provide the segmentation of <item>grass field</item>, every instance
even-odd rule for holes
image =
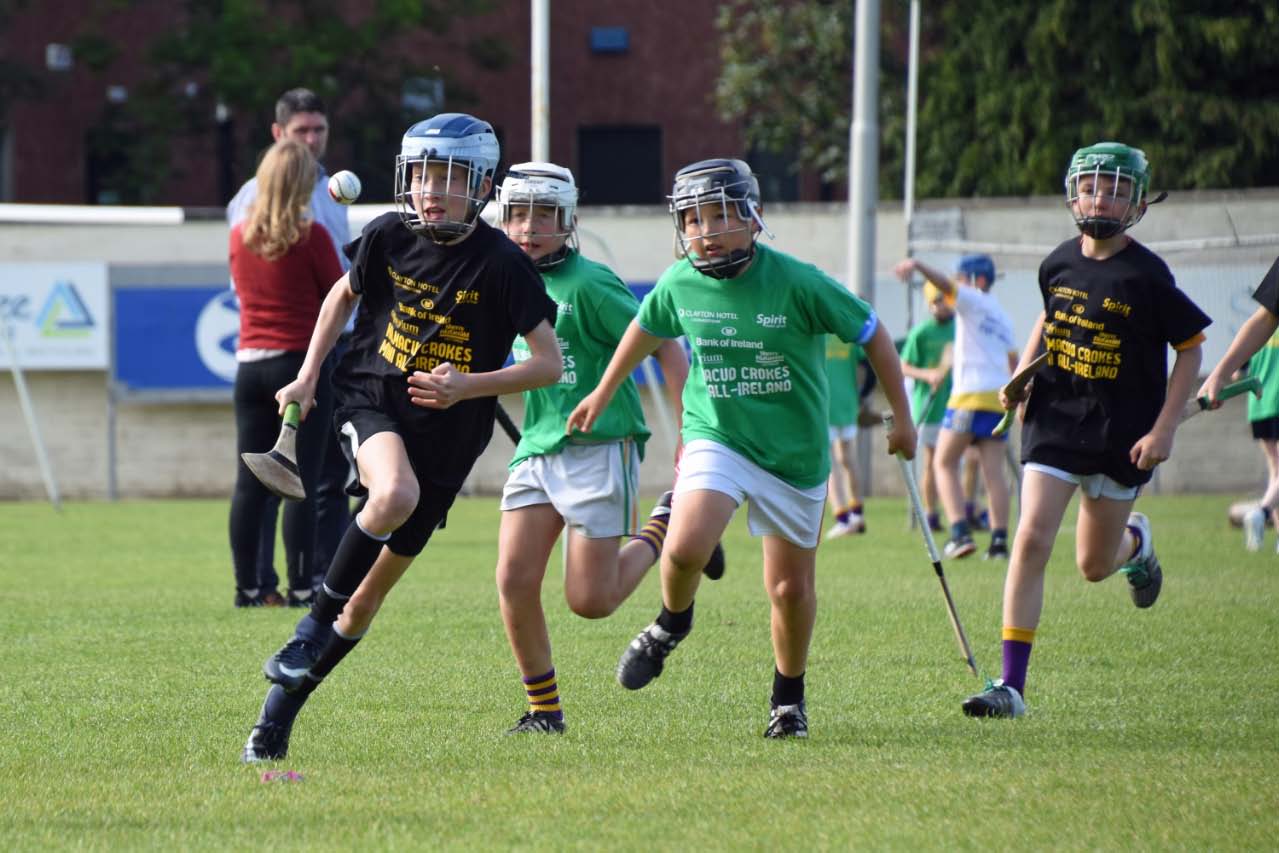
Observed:
[[[3,651],[0,664],[0,836],[6,849],[79,848],[535,849],[1082,848],[1275,849],[1279,821],[1279,561],[1272,549],[1248,555],[1224,521],[1228,498],[1145,497],[1166,575],[1163,597],[1150,612],[1133,609],[1122,579],[1088,585],[1074,571],[1072,529],[1064,529],[1049,572],[1045,616],[1031,663],[1027,717],[1014,722],[964,719],[958,703],[978,686],[958,656],[935,577],[898,499],[870,502],[868,535],[832,541],[819,554],[819,617],[807,681],[811,736],[807,742],[764,741],[772,667],[759,552],[739,515],[725,540],[731,565],[725,579],[700,590],[697,626],[661,678],[637,694],[619,688],[612,672],[623,646],[657,611],[655,572],[611,619],[589,622],[568,613],[555,562],[544,590],[570,733],[561,738],[502,736],[523,710],[523,693],[500,623],[492,577],[498,512],[495,499],[464,499],[390,600],[363,643],[314,697],[295,727],[290,758],[278,766],[304,774],[301,783],[260,782],[262,770],[237,763],[265,691],[260,662],[286,638],[298,611],[233,609],[224,501],[73,504],[60,515],[40,504],[0,504]],[[947,574],[981,666],[998,674],[1001,565],[975,559],[947,565]]]

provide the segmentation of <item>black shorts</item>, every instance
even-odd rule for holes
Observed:
[[[448,512],[458,492],[459,488],[436,483],[424,477],[423,472],[430,470],[433,454],[424,442],[410,440],[394,417],[371,405],[373,401],[356,400],[348,396],[340,404],[334,415],[335,424],[343,452],[349,460],[351,473],[346,489],[353,496],[367,495],[367,489],[359,480],[356,452],[372,435],[383,432],[392,432],[400,436],[404,443],[410,464],[417,478],[420,494],[417,506],[407,520],[391,534],[386,546],[397,555],[413,557],[420,553],[435,530],[445,526]]]
[[[1259,440],[1279,440],[1279,415],[1250,422],[1251,424],[1253,438]]]

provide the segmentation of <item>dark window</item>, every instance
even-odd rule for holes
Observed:
[[[796,155],[789,153],[777,153],[760,150],[753,150],[747,155],[747,160],[759,182],[763,203],[797,201],[799,197],[799,178],[797,170],[798,162]]]
[[[661,128],[657,126],[598,126],[578,128],[579,167],[577,176],[583,204],[658,204],[663,202],[665,193],[662,175],[661,150]]]

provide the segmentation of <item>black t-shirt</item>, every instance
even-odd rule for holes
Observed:
[[[468,399],[441,411],[411,405],[406,377],[414,371],[428,372],[445,361],[464,373],[492,372],[504,366],[515,336],[529,333],[544,320],[554,325],[557,305],[547,296],[542,278],[524,252],[499,231],[480,221],[469,237],[454,246],[441,246],[408,230],[395,213],[388,213],[372,221],[344,250],[351,262],[350,285],[361,297],[349,349],[339,363],[333,379],[339,407],[380,400],[401,429],[405,441],[425,441],[438,450],[436,469],[416,472],[420,478],[447,484],[460,484],[491,437],[496,407],[496,397]]]
[[[1078,237],[1060,245],[1040,264],[1039,284],[1045,307],[1045,326],[1039,352],[1046,346],[1052,357],[1036,374],[1023,428],[1023,461],[1043,464],[1081,475],[1102,473],[1127,486],[1148,482],[1152,472],[1139,470],[1128,458],[1132,446],[1151,429],[1166,399],[1167,347],[1194,344],[1211,320],[1180,290],[1164,261],[1136,241],[1103,262],[1084,257]]]
[[[1263,278],[1253,294],[1253,299],[1274,315],[1279,315],[1279,258],[1277,258]]]

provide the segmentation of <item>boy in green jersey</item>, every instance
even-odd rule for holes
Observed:
[[[923,292],[931,317],[910,329],[901,352],[903,374],[914,381],[912,392],[912,412],[924,453],[921,489],[930,527],[935,532],[942,530],[937,506],[939,502],[934,465],[939,432],[951,390],[951,364],[955,333],[954,310],[940,290],[932,283],[925,283]],[[965,492],[970,508],[975,482],[970,484],[966,476]]]
[[[502,229],[532,260],[557,306],[556,333],[564,360],[560,381],[526,394],[523,428],[502,496],[497,581],[503,623],[524,682],[529,709],[509,732],[559,733],[565,730],[549,635],[541,602],[541,588],[551,551],[566,524],[569,530],[565,568],[565,596],[572,611],[589,619],[609,616],[635,588],[661,553],[670,509],[669,493],[660,500],[647,525],[623,545],[620,538],[635,533],[639,463],[649,436],[635,383],[628,377],[590,436],[566,432],[566,417],[597,381],[639,306],[635,296],[608,267],[580,256],[575,238],[578,191],[570,170],[554,164],[531,162],[512,166],[497,193]],[[667,340],[656,351],[677,416],[689,365],[679,342]],[[724,565],[718,548],[705,569],[717,578]],[[518,338],[512,349],[517,363],[529,357],[530,351]]]
[[[683,450],[668,538],[661,557],[662,607],[658,618],[632,641],[617,665],[622,686],[638,690],[661,673],[666,657],[690,632],[700,571],[739,506],[750,501],[748,521],[752,534],[763,537],[764,582],[770,599],[775,668],[771,712],[766,738],[807,737],[804,679],[816,610],[815,563],[830,465],[826,426],[829,393],[824,366],[826,333],[863,346],[896,418],[886,449],[914,457],[915,435],[900,366],[892,341],[870,306],[813,266],[755,243],[763,227],[758,183],[745,162],[729,158],[696,162],[676,172],[670,208],[682,257],[666,271],[645,298],[596,389],[569,415],[569,427],[589,432],[603,416],[613,396],[631,370],[664,340],[686,334],[692,349],[692,367],[684,391]]]
[[[826,539],[864,533],[866,529],[856,467],[855,448],[861,397],[857,374],[862,355],[859,347],[828,335],[826,349],[826,370],[830,393],[828,413],[828,437],[831,445],[832,469],[828,484],[828,499],[835,514],[835,522],[826,534]]]
[[[1249,510],[1244,516],[1245,545],[1250,550],[1258,550],[1262,545],[1268,513],[1272,516],[1279,507],[1279,260],[1277,258],[1254,292],[1252,297],[1258,304],[1256,311],[1241,327],[1227,351],[1198,392],[1198,396],[1210,398],[1216,408],[1220,403],[1216,396],[1235,372],[1247,367],[1249,373],[1260,378],[1264,391],[1259,399],[1249,398],[1248,415],[1254,437],[1260,444],[1267,463],[1268,485],[1258,506]]]

